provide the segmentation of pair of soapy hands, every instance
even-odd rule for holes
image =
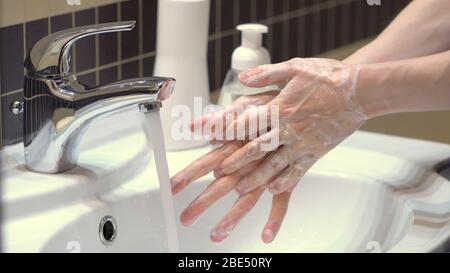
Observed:
[[[302,59],[298,58],[282,63],[262,66],[242,72],[239,77],[244,86],[259,88],[274,85],[284,86],[280,92],[276,90],[254,95],[240,97],[229,107],[221,111],[193,120],[191,124],[192,131],[196,126],[204,127],[215,123],[208,134],[212,143],[218,143],[222,145],[192,163],[171,179],[173,195],[180,192],[192,182],[213,171],[216,179],[181,213],[181,224],[188,226],[194,223],[209,207],[234,189],[239,196],[230,210],[211,232],[210,237],[213,242],[222,242],[243,218],[255,205],[265,190],[273,194],[271,213],[262,232],[262,240],[266,243],[272,242],[279,231],[288,207],[290,195],[303,176],[313,164],[362,125],[368,119],[356,98],[356,87],[360,67],[348,65],[336,60],[328,59]],[[218,132],[222,136],[231,129],[246,128],[253,116],[271,114],[271,109],[278,109],[279,119],[276,124],[259,124],[256,133],[246,129],[224,140],[217,138]],[[269,149],[261,149],[276,134],[277,143]],[[224,116],[229,114],[233,117],[231,122],[214,122],[224,120]],[[248,109],[237,114],[234,110],[243,106]]]

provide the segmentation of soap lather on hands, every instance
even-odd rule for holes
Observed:
[[[193,121],[192,128],[196,125],[205,126],[212,124],[221,125],[212,128],[212,141],[223,145],[195,161],[171,179],[173,194],[178,193],[192,182],[210,172],[214,172],[216,179],[182,212],[181,221],[183,225],[191,225],[214,203],[233,190],[239,194],[238,198],[230,210],[211,232],[211,240],[219,242],[225,239],[245,215],[252,209],[266,189],[273,195],[271,212],[262,233],[262,240],[267,243],[272,242],[277,234],[287,211],[290,196],[296,185],[315,162],[356,130],[367,120],[367,116],[358,103],[355,92],[359,71],[359,66],[348,65],[333,59],[303,59],[298,58],[282,63],[257,67],[241,73],[240,78],[241,82],[250,87],[262,87],[278,84],[285,87],[280,91],[273,91],[250,96],[241,97],[225,110]],[[246,128],[252,117],[270,114],[272,109],[279,109],[279,121],[275,124],[268,123],[265,128],[257,128],[258,133],[255,138],[251,131],[237,132],[231,139],[219,140],[215,139],[216,134],[225,135],[231,129]],[[238,107],[256,106],[234,116],[231,122],[214,123],[215,120],[224,119],[224,115],[231,113]],[[278,143],[269,149],[260,148],[277,133]],[[243,132],[247,137],[241,138]]]

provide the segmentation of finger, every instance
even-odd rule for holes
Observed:
[[[241,106],[243,107],[252,102],[256,98],[248,98],[248,96],[243,96],[239,98],[238,98],[234,103],[225,107],[226,108],[219,111],[218,111],[206,114],[196,118],[192,119],[190,123],[190,127],[191,131],[198,131],[198,128],[202,128],[203,130],[207,132],[208,131],[204,128],[208,123],[215,124],[217,119],[222,119],[227,113],[231,113],[236,112],[237,109],[241,108]],[[213,125],[211,129],[212,131],[213,127]]]
[[[216,126],[223,127],[222,122],[226,122],[225,117],[231,113],[234,113],[236,108],[240,105],[235,105],[231,104],[233,105],[228,106],[224,109],[216,112],[211,113],[195,118],[190,121],[190,130],[193,132],[200,133],[203,135],[208,136],[213,135]]]
[[[230,105],[223,110],[212,113],[210,113],[194,119],[190,123],[190,127],[191,131],[199,131],[198,128],[202,128],[204,133],[214,132],[215,126],[219,121],[224,119],[227,114],[234,113],[251,105],[263,105],[269,101],[278,94],[279,94],[279,90],[273,90],[262,93],[253,95],[243,96],[240,97]],[[210,128],[203,128],[210,122]]]
[[[233,175],[226,176],[214,181],[183,211],[180,217],[180,222],[185,226],[189,226],[193,224],[199,217],[206,210],[215,202],[228,193],[233,189],[235,185],[238,181],[240,177],[238,173],[231,174]]]
[[[279,194],[286,191],[290,189],[300,181],[304,175],[313,165],[316,161],[316,157],[310,155],[303,156],[288,168],[285,170],[270,183],[269,187],[269,191],[273,194]]]
[[[223,175],[218,169],[214,169],[216,170],[213,170],[213,174],[216,179],[219,179],[225,176],[226,175]]]
[[[263,105],[249,107],[243,112],[229,122],[227,122],[227,126],[222,128],[225,130],[222,132],[216,132],[222,134],[226,140],[252,140],[256,139],[258,135],[262,135],[268,132],[271,126],[278,127],[280,112],[280,108],[279,104],[272,103],[277,99],[275,97],[273,100]]]
[[[286,83],[293,77],[293,73],[291,69],[291,65],[289,61],[280,63],[259,66],[255,68],[247,70],[239,74],[240,81],[245,85],[251,87],[255,87],[259,88],[274,84]]]
[[[259,162],[255,162],[250,164],[239,170],[239,171],[227,176],[225,176],[211,183],[181,214],[180,221],[183,225],[188,226],[194,223],[199,217],[202,214],[212,205],[221,198],[227,194],[232,191],[236,184],[242,176],[247,174],[252,171]]]
[[[277,235],[279,231],[284,218],[287,212],[289,202],[291,194],[290,192],[286,192],[273,196],[272,202],[272,206],[269,218],[263,230],[262,235],[262,239],[266,244],[270,243],[274,240]]]
[[[215,228],[211,231],[210,238],[213,242],[222,242],[226,238],[227,238],[232,231],[236,226],[243,218],[255,205],[261,196],[265,189],[265,187],[260,187],[253,191],[246,194],[240,196],[234,204],[231,209]]]
[[[211,139],[209,143],[212,145],[218,145],[228,143],[226,142],[228,141],[224,140]]]
[[[248,138],[248,136],[256,136],[260,128],[265,129],[271,125],[266,121],[268,121],[270,114],[266,105],[261,106],[254,106],[247,108],[244,112],[240,113],[224,127],[224,134],[225,138],[229,140],[234,139],[238,139],[243,140]],[[260,119],[266,123],[264,124],[259,124]]]
[[[210,113],[193,119],[190,122],[189,126],[191,131],[193,132],[197,131],[197,128],[203,128],[203,126],[216,114],[214,113]]]
[[[184,169],[171,178],[172,193],[175,194],[179,192],[185,188],[189,184],[193,181],[207,174],[219,166],[224,159],[229,156],[235,151],[245,144],[241,142],[235,141],[226,144],[210,152],[192,163]]]
[[[278,90],[274,91],[270,91],[258,94],[240,97],[230,106],[226,110],[219,112],[208,122],[210,128],[212,139],[223,140],[230,140],[234,139],[233,137],[229,138],[226,138],[226,128],[239,116],[244,113],[246,109],[264,105],[271,101],[275,97],[279,94]]]
[[[253,172],[239,181],[236,187],[236,191],[240,194],[244,194],[262,185],[266,184],[269,180],[280,172],[287,167],[288,167],[291,162],[293,162],[291,152],[292,151],[288,150],[293,148],[287,146],[283,146],[278,150],[269,155],[262,163],[257,166]]]
[[[244,146],[236,151],[230,156],[225,159],[219,166],[216,170],[217,174],[222,175],[226,175],[232,173],[253,161],[261,159],[269,153],[275,150],[283,143],[279,141],[279,132],[277,128],[261,136],[254,140],[249,142]]]
[[[302,132],[307,124],[304,122],[294,122],[283,126],[281,129],[280,127],[272,128],[268,133],[264,133],[254,140],[250,141],[241,148],[236,151],[230,156],[225,159],[216,170],[217,174],[225,175],[230,174],[242,167],[253,161],[263,157],[269,153],[274,151],[283,145],[292,145],[302,139]]]

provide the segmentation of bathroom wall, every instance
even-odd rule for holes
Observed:
[[[77,42],[73,55],[73,70],[79,77],[80,81],[88,85],[97,85],[125,78],[152,75],[155,55],[156,20],[157,0],[130,0],[126,1],[108,0],[81,0],[81,6],[69,6],[65,0],[0,0],[0,107],[1,127],[0,147],[21,141],[22,131],[21,127],[22,117],[11,114],[10,109],[11,102],[21,99],[23,79],[23,60],[34,43],[50,33],[76,26],[121,20],[138,20],[136,29],[130,32],[118,34],[106,34],[90,37]],[[382,0],[379,6],[371,5],[365,0],[212,0],[208,50],[209,78],[211,91],[218,90],[230,65],[232,50],[239,45],[239,33],[234,29],[237,24],[248,22],[260,22],[268,25],[271,29],[264,42],[272,54],[273,62],[277,62],[298,56],[309,57],[373,36],[380,32],[410,0]]]

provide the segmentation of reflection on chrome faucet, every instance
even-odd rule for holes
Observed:
[[[77,163],[81,138],[91,123],[98,119],[133,106],[137,111],[140,103],[153,104],[159,109],[161,102],[170,96],[175,86],[174,78],[150,77],[124,80],[93,88],[89,88],[79,82],[75,76],[70,71],[70,49],[74,42],[81,38],[102,33],[130,30],[134,28],[135,21],[128,21],[85,26],[57,32],[39,41],[32,49],[25,62],[26,72],[24,84],[24,121],[23,125],[26,167],[31,170],[46,173],[59,173],[75,167]]]

